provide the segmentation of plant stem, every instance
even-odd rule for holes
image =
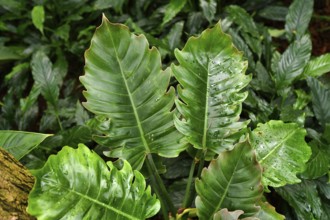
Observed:
[[[157,190],[155,191],[162,204],[166,205],[164,208],[171,212],[172,216],[174,216],[176,215],[176,211],[172,201],[161,178],[159,175],[156,167],[151,154],[148,154],[147,156],[146,163],[148,170],[149,174],[154,178],[154,182],[152,186],[153,187],[157,188]]]
[[[62,123],[61,122],[57,111],[56,110],[55,116],[59,125],[61,131],[63,131]]]
[[[200,178],[202,170],[204,167],[206,152],[207,151],[203,152],[201,151],[199,155],[202,155],[200,161],[199,160],[199,165],[197,175],[198,178]]]
[[[202,169],[204,168],[205,157],[206,153],[201,150],[199,150],[196,155],[196,157],[191,166],[190,170],[189,175],[188,181],[186,189],[185,194],[183,205],[183,208],[186,208],[190,206],[194,198],[196,193],[193,182],[194,182],[194,174],[195,168],[197,163],[199,163],[197,175],[197,177],[200,177]],[[196,158],[201,158],[199,161]]]
[[[186,208],[190,206],[192,202],[192,194],[195,194],[193,186],[192,188],[194,179],[194,173],[196,165],[196,161],[194,160],[191,165],[190,172],[189,171],[189,176],[185,193],[183,204],[183,208]]]

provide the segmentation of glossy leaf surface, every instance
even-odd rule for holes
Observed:
[[[113,147],[108,156],[124,158],[128,160],[134,169],[140,169],[147,154],[151,153],[155,153],[165,157],[175,157],[185,149],[185,144],[180,142],[182,135],[175,129],[173,121],[173,113],[171,110],[174,104],[174,88],[167,90],[170,78],[170,71],[162,71],[160,55],[156,48],[150,48],[146,39],[142,34],[138,36],[131,34],[126,26],[118,24],[112,24],[104,16],[102,23],[93,36],[90,48],[85,55],[86,60],[85,73],[80,79],[87,90],[83,93],[88,102],[83,103],[87,109],[97,115],[108,117],[112,120],[107,136],[97,137],[96,141],[106,146]]]
[[[309,145],[310,146],[312,150],[312,154],[310,159],[306,165],[306,170],[302,173],[302,177],[304,178],[311,179],[315,179],[324,175],[329,171],[330,163],[330,156],[325,149],[329,147],[328,146],[324,146],[316,141],[312,141]]]
[[[41,93],[46,100],[54,107],[56,107],[58,102],[59,90],[58,82],[57,81],[57,77],[53,71],[52,68],[52,64],[50,60],[44,52],[40,51],[38,51],[33,57],[31,63],[32,71],[32,75],[35,82],[35,85],[41,89]]]
[[[330,90],[325,87],[319,80],[310,77],[307,80],[308,85],[311,89],[312,101],[314,113],[320,124],[324,127],[326,126],[326,123],[330,123],[330,110],[329,112],[330,106]]]
[[[299,183],[301,181],[295,175],[305,170],[305,164],[308,160],[311,154],[311,149],[304,140],[306,133],[305,129],[294,123],[284,123],[281,121],[270,121],[265,124],[258,124],[257,128],[253,130],[251,137],[251,141],[256,151],[257,159],[260,164],[263,168],[263,184],[265,187],[269,185],[275,187],[277,187],[289,184]]]
[[[221,153],[217,159],[212,160],[208,168],[202,171],[201,178],[196,180],[196,190],[198,195],[196,201],[197,214],[201,220],[206,219],[211,219],[213,215],[221,209],[226,208],[229,210],[243,210],[244,212],[243,217],[247,217],[252,216],[258,212],[258,209],[256,205],[259,199],[261,199],[263,188],[261,184],[261,168],[256,160],[254,152],[248,140],[244,140],[246,141],[236,144],[233,150]]]
[[[329,219],[330,216],[321,216],[327,214],[322,209],[322,205],[317,189],[316,185],[313,181],[304,180],[302,183],[291,185],[284,186],[276,189],[276,192],[280,194],[290,205],[294,211],[297,215],[299,220],[312,219]]]
[[[167,5],[165,10],[165,14],[161,25],[163,26],[167,23],[171,21],[182,9],[185,5],[187,1],[188,0],[170,0],[170,1]]]
[[[313,59],[309,61],[305,68],[303,73],[304,73],[305,76],[317,77],[321,76],[326,73],[330,72],[330,53],[328,53],[323,55],[322,55]]]
[[[199,4],[202,9],[203,14],[206,19],[211,23],[214,18],[216,12],[217,6],[217,2],[214,0],[199,0]]]
[[[312,0],[294,0],[292,4],[290,5],[286,19],[285,28],[290,41],[295,35],[297,39],[301,38],[306,32],[313,13],[313,7],[314,1]]]
[[[309,60],[312,47],[310,38],[308,35],[304,35],[299,39],[293,42],[278,59],[273,59],[274,61],[272,67],[274,73],[273,77],[275,81],[276,87],[279,91],[279,92],[283,91],[286,87],[290,86],[294,80],[300,77],[306,65]]]
[[[56,155],[50,156],[44,167],[32,173],[36,178],[35,185],[29,196],[29,201],[28,212],[40,220],[45,219],[103,219],[145,219],[151,217],[157,213],[160,207],[160,203],[155,196],[151,194],[151,188],[147,187],[143,175],[137,171],[133,171],[128,162],[124,160],[123,167],[119,170],[110,162],[106,163],[95,153],[90,151],[86,146],[81,144],[77,150],[66,146]]]
[[[52,136],[50,134],[46,134],[27,132],[18,131],[0,130],[0,146],[10,153],[18,160],[19,160],[27,154],[36,147],[45,139],[50,136]]]
[[[180,84],[178,88],[179,99],[176,100],[176,105],[180,113],[183,115],[184,119],[180,119],[176,118],[175,123],[178,130],[186,136],[189,142],[193,144],[195,148],[206,150],[210,150],[216,153],[220,153],[226,148],[232,148],[231,140],[226,138],[235,133],[246,126],[247,122],[238,122],[240,116],[242,103],[247,96],[247,92],[240,92],[249,82],[251,78],[244,74],[248,64],[243,60],[242,55],[233,45],[229,36],[223,33],[219,23],[214,28],[208,29],[202,33],[200,37],[191,37],[182,50],[175,50],[175,55],[180,65],[176,66],[172,65],[173,73]]]

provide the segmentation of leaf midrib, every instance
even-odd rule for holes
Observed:
[[[284,142],[286,142],[286,140],[287,140],[297,131],[295,130],[292,131],[281,141],[276,145],[275,146],[268,154],[261,159],[259,161],[260,164],[262,164],[264,160],[265,160],[271,155],[280,147],[281,147]]]
[[[204,152],[207,150],[206,143],[207,134],[208,126],[208,111],[209,103],[208,105],[209,97],[209,79],[209,57],[207,62],[208,64],[207,72],[206,87],[206,94],[205,107],[204,118],[205,118],[204,122],[203,135],[202,144],[202,148]]]
[[[241,156],[242,158],[243,150],[241,150],[241,155],[240,153],[239,159],[238,159],[234,169],[232,173],[234,173],[231,176],[225,189],[222,197],[216,208],[216,211],[220,210],[220,208],[225,198],[226,197],[229,190],[229,186],[230,186],[234,176],[235,172],[240,161]]]
[[[116,58],[116,60],[119,66],[121,75],[123,80],[125,84],[125,87],[127,91],[131,104],[134,114],[136,121],[140,134],[141,139],[144,147],[147,152],[150,153],[150,149],[148,144],[144,136],[144,133],[138,113],[131,93],[127,82],[124,74],[121,62],[120,62],[118,54],[117,49],[114,42],[112,33],[107,24],[107,29],[108,29],[111,41],[114,47],[113,47],[115,52]]]
[[[140,220],[140,219],[130,215],[115,208],[99,201],[83,194],[79,192],[75,191],[71,189],[66,189],[69,191],[85,199],[90,201],[103,207],[111,210],[119,214],[120,215],[121,215],[133,220]]]

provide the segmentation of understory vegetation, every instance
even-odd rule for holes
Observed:
[[[256,219],[264,220],[291,219],[330,219],[330,190],[329,181],[330,143],[330,52],[314,56],[311,36],[308,29],[313,13],[314,0],[281,1],[277,0],[218,1],[214,0],[172,0],[168,1],[148,0],[137,1],[123,0],[58,0],[30,1],[0,0],[0,80],[0,145],[29,169],[36,179],[28,201],[27,212],[39,219]]]

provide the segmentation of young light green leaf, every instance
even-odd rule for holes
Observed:
[[[175,55],[180,64],[179,66],[171,65],[174,75],[180,84],[178,88],[179,99],[176,100],[176,105],[179,111],[185,118],[181,120],[175,117],[175,124],[178,130],[186,136],[188,140],[196,149],[210,150],[216,153],[220,153],[227,148],[233,147],[232,142],[228,137],[246,126],[247,122],[238,122],[243,102],[247,96],[247,92],[239,92],[250,82],[251,77],[244,74],[247,67],[247,62],[243,61],[242,54],[232,44],[230,37],[222,32],[219,22],[214,28],[208,29],[202,33],[200,37],[190,37],[182,51],[175,50]]]
[[[325,87],[321,82],[314,78],[309,77],[307,80],[308,85],[311,89],[312,101],[314,113],[320,124],[324,127],[326,126],[326,123],[330,123],[330,110],[329,112],[330,106],[330,90],[326,88]]]
[[[290,184],[298,183],[301,181],[295,175],[305,170],[305,164],[311,156],[311,149],[304,140],[306,133],[305,129],[294,123],[284,123],[281,121],[270,121],[265,124],[258,124],[257,128],[253,130],[251,137],[251,141],[256,151],[257,159],[260,164],[264,169],[262,181],[265,187],[269,186],[278,187]]]
[[[170,1],[167,5],[165,10],[165,14],[163,18],[163,20],[161,26],[163,26],[173,19],[183,8],[185,5],[187,1],[188,0],[170,0]]]
[[[0,146],[10,153],[18,160],[19,160],[26,155],[32,150],[38,146],[43,140],[52,135],[49,134],[45,134],[28,132],[17,131],[1,130],[0,133]]]
[[[247,217],[255,215],[259,210],[256,205],[261,198],[263,192],[263,188],[261,184],[261,168],[256,160],[254,152],[250,144],[248,139],[243,142],[236,144],[233,150],[221,153],[217,159],[212,160],[208,168],[202,171],[201,178],[196,180],[196,190],[198,195],[196,201],[197,214],[200,219],[211,219],[213,215],[223,208],[227,208],[229,210],[240,210],[244,211],[243,217]]]
[[[303,37],[306,32],[313,13],[313,7],[314,1],[312,0],[294,0],[292,4],[290,5],[286,19],[285,27],[289,40],[293,40],[294,35],[296,39]]]
[[[40,87],[42,96],[54,107],[56,107],[58,103],[59,89],[59,87],[56,80],[56,76],[53,71],[52,68],[52,64],[46,54],[41,51],[39,51],[34,54],[31,62],[32,70],[32,75],[34,80],[37,87]]]
[[[185,143],[181,142],[182,136],[175,128],[173,120],[173,113],[171,110],[174,104],[175,92],[173,88],[167,90],[170,78],[170,71],[162,71],[160,55],[156,48],[149,49],[149,46],[145,36],[131,34],[126,26],[118,24],[112,24],[104,17],[101,25],[97,30],[92,39],[91,47],[86,51],[85,56],[86,61],[85,70],[85,75],[79,78],[87,90],[83,93],[87,100],[83,105],[90,111],[97,115],[104,116],[111,118],[111,126],[109,131],[106,136],[96,137],[95,140],[105,146],[110,146],[114,148],[107,154],[112,157],[119,157],[128,160],[134,169],[141,169],[147,154],[154,153],[166,157],[176,157],[179,153],[185,149]]]
[[[328,54],[324,54],[309,61],[305,68],[304,69],[304,73],[303,71],[304,76],[308,77],[308,76],[317,78],[317,77],[321,76],[326,73],[330,72],[330,53],[326,53]]]
[[[43,24],[45,20],[45,14],[44,7],[41,5],[36,5],[38,6],[34,6],[31,13],[32,19],[32,21],[35,27],[43,34],[44,34],[43,28]]]
[[[324,212],[322,209],[322,205],[317,191],[316,184],[312,181],[304,180],[298,184],[289,185],[275,189],[277,193],[279,193],[290,205],[294,211],[297,215],[299,220],[312,219],[329,219],[327,218],[321,218],[321,216]]]
[[[291,85],[294,80],[300,77],[308,61],[309,61],[312,47],[311,42],[309,35],[304,35],[299,39],[293,42],[285,51],[279,58],[279,60],[273,60],[272,70],[274,75],[273,76],[275,83],[276,87],[280,94],[283,93],[283,90]]]
[[[214,0],[199,0],[199,4],[202,9],[203,14],[206,19],[211,23],[214,18],[216,12],[217,6],[217,2]]]
[[[50,156],[43,168],[33,171],[33,175],[37,178],[35,184],[29,196],[27,212],[41,220],[46,219],[98,219],[102,220],[111,219],[133,219],[137,220],[150,218],[158,212],[160,208],[160,203],[152,193],[150,187],[146,187],[146,183],[142,174],[137,171],[133,171],[129,163],[125,160],[122,167],[119,171],[110,161],[106,164],[96,153],[92,152],[84,145],[80,144],[77,150],[69,147],[65,147],[56,155]]]

